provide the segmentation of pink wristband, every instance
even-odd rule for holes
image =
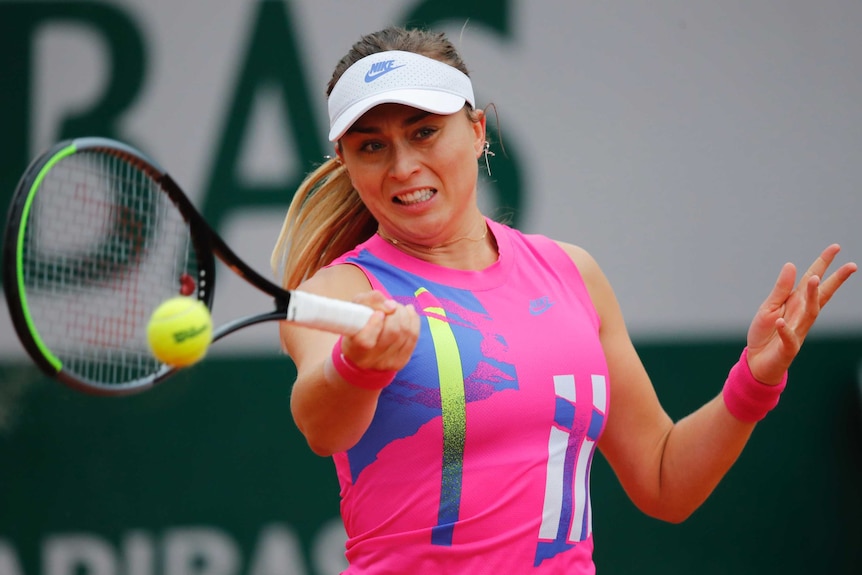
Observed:
[[[332,365],[340,377],[350,384],[357,387],[368,390],[379,390],[384,388],[390,384],[394,379],[397,371],[366,369],[358,367],[347,359],[342,352],[342,338],[339,338],[332,350],[331,359]]]
[[[723,400],[728,409],[733,416],[742,421],[751,423],[759,421],[778,404],[779,398],[786,386],[787,378],[787,371],[778,385],[768,385],[757,380],[751,372],[747,360],[747,346],[743,351],[739,360],[730,371],[722,391]]]

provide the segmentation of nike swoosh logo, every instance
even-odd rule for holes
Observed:
[[[554,305],[547,296],[544,296],[531,301],[529,311],[531,315],[537,316],[542,314],[552,307]]]
[[[365,82],[369,83],[390,72],[401,67],[405,66],[406,65],[392,66],[377,70],[373,69],[368,71],[365,76]]]

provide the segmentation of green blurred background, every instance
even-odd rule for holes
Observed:
[[[249,361],[213,358],[142,395],[123,398],[94,398],[71,392],[40,376],[25,363],[2,366],[2,429],[0,436],[0,566],[4,575],[76,573],[159,574],[212,573],[260,575],[331,573],[340,566],[343,537],[338,520],[338,487],[330,460],[312,455],[290,420],[287,395],[294,371],[287,357]],[[603,458],[596,456],[592,478],[596,562],[601,573],[755,574],[776,573],[857,573],[862,559],[862,427],[857,376],[862,338],[814,338],[793,367],[789,389],[776,410],[760,425],[739,461],[711,497],[688,521],[675,526],[645,517],[629,502]],[[642,344],[639,348],[668,412],[677,419],[711,398],[709,388],[699,382],[716,379],[737,357],[740,342],[684,342]]]

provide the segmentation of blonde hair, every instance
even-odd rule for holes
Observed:
[[[298,285],[338,257],[371,237],[377,229],[377,223],[353,187],[348,173],[336,157],[326,161],[306,177],[300,185],[291,202],[271,257],[272,272],[277,276],[281,269],[282,285],[287,289],[295,289]],[[392,50],[409,51],[442,61],[469,75],[466,66],[454,46],[443,33],[417,29],[389,28],[363,36],[337,64],[326,91],[328,97],[339,78],[352,64],[371,54]]]

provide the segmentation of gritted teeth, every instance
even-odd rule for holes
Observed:
[[[418,190],[396,196],[395,196],[394,200],[402,204],[407,205],[421,202],[429,200],[434,195],[435,191],[430,188],[425,188],[427,189]]]

